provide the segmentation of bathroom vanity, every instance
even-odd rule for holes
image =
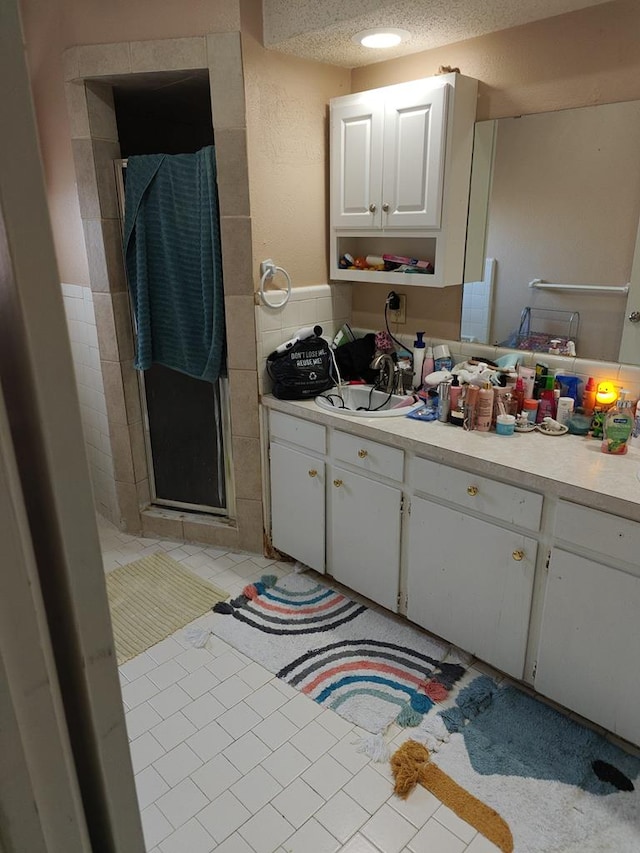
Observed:
[[[467,432],[447,424],[419,422],[402,417],[385,419],[340,416],[320,410],[312,401],[282,401],[266,395],[262,401],[268,412],[272,542],[276,548],[460,647],[570,709],[635,743],[640,742],[640,568],[638,557],[640,542],[640,453],[632,448],[626,458],[601,455],[598,441],[572,436],[553,437],[532,433],[503,437],[491,433]]]

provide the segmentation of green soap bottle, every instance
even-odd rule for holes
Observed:
[[[621,389],[617,403],[607,412],[604,422],[601,449],[604,453],[620,455],[627,453],[629,439],[633,430],[634,420],[631,401],[627,390]]]

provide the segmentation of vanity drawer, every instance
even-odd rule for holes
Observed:
[[[558,504],[554,536],[556,541],[561,540],[595,552],[604,556],[608,565],[620,560],[634,565],[638,565],[638,554],[640,543],[640,523],[562,500]]]
[[[416,458],[412,469],[412,484],[415,489],[434,497],[449,501],[463,507],[529,530],[537,531],[540,526],[543,499],[541,495],[428,460]]]
[[[270,411],[270,436],[322,454],[326,453],[326,430],[324,426],[313,423],[275,411]]]
[[[337,460],[348,463],[369,472],[378,474],[400,482],[403,480],[404,454],[402,450],[335,430],[332,436],[332,455]]]

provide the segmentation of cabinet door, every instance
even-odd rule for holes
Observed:
[[[640,578],[556,548],[552,552],[546,588],[535,681],[536,690],[634,743],[640,742],[640,655]]]
[[[331,117],[331,178],[332,222],[333,228],[379,228],[381,223],[382,144],[384,115],[382,104],[364,102],[354,105],[332,104]]]
[[[276,548],[321,573],[325,572],[325,466],[321,460],[273,442],[270,449],[272,543]]]
[[[385,113],[383,190],[383,228],[439,228],[441,221],[446,133],[447,92],[450,86],[446,85],[436,89],[411,88],[403,95],[386,104]]]
[[[390,610],[397,611],[398,607],[400,540],[401,490],[372,480],[336,466],[330,472],[331,482],[328,489],[330,521],[328,533],[328,569],[337,580]]]
[[[517,678],[523,674],[537,547],[537,541],[420,498],[412,499],[409,531],[407,593],[409,619]]]

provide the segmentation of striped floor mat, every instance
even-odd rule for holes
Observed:
[[[445,700],[465,671],[461,656],[446,644],[389,615],[374,611],[331,588],[302,575],[292,574],[281,580],[265,574],[260,582],[247,586],[239,598],[214,606],[214,633],[297,689],[356,724],[374,733],[380,733],[393,721],[403,726],[417,726],[435,703]]]
[[[184,569],[174,560],[161,551],[126,565],[106,574],[106,582],[118,665],[124,663],[208,611],[214,604],[227,598],[228,594]]]

